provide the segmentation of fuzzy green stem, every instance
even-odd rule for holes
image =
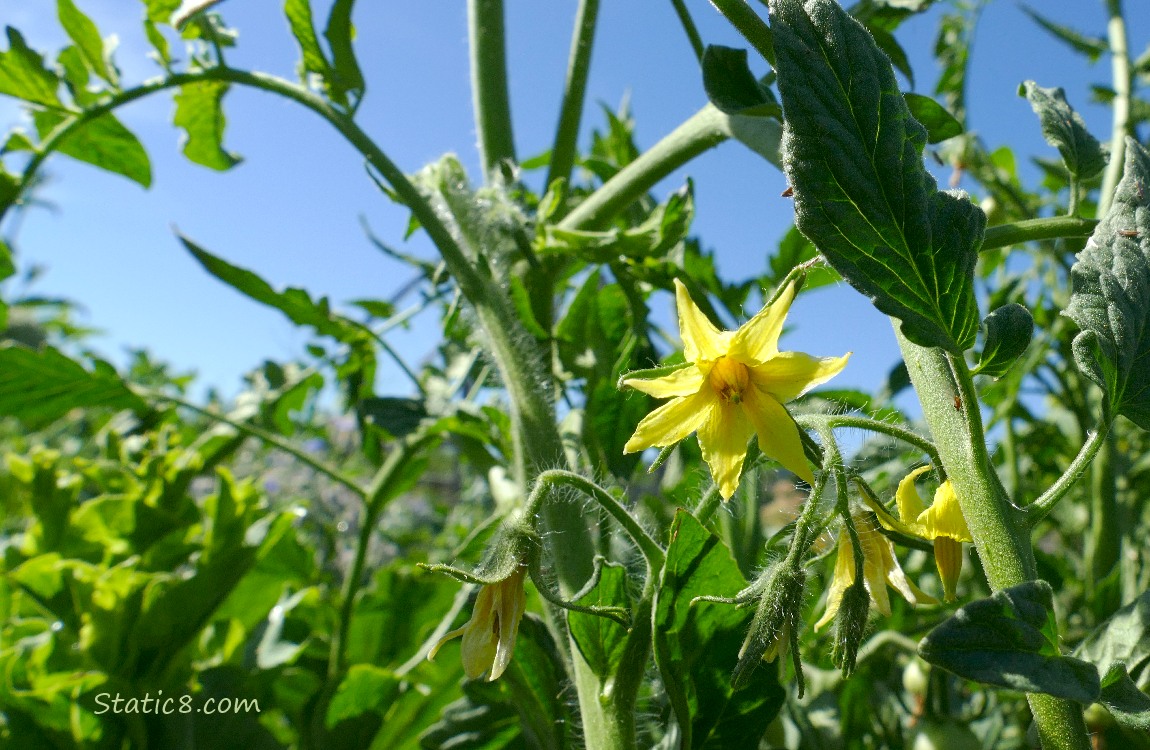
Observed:
[[[987,228],[981,247],[982,252],[990,250],[1031,241],[1061,238],[1086,237],[1092,233],[1097,223],[1095,220],[1071,216],[1060,216],[1055,217],[1032,219]]]
[[[693,158],[728,139],[731,135],[728,117],[712,105],[708,104],[610,179],[577,207],[560,222],[559,227],[565,229],[595,230],[604,228],[611,219],[644,195],[660,180]]]
[[[936,466],[941,462],[937,449],[929,440],[910,430],[882,421],[859,416],[810,414],[796,416],[796,422],[802,426],[809,426],[815,429],[825,426],[833,429],[842,428],[850,428],[861,429],[884,434],[908,444],[927,454]]]
[[[747,4],[746,0],[711,0],[712,4],[716,7],[741,34],[763,57],[773,67],[775,63],[772,32],[764,20]]]
[[[948,476],[952,482],[991,588],[997,590],[1036,579],[1037,571],[1024,514],[1012,506],[992,470],[987,451],[978,398],[969,369],[961,356],[947,354],[940,349],[917,346],[903,337],[895,320],[895,332],[924,413]],[[1089,742],[1080,704],[1041,694],[1028,694],[1043,748],[1047,750],[1088,750]],[[960,397],[961,409],[954,410],[954,396]]]
[[[1028,523],[1032,525],[1043,519],[1083,476],[1105,443],[1109,432],[1109,423],[1103,418],[1094,431],[1089,434],[1079,453],[1055,483],[1033,502],[1024,508]]]
[[[555,179],[569,180],[574,163],[581,120],[586,96],[586,89],[599,7],[599,0],[580,0],[575,22],[575,28],[572,38],[560,117],[552,149],[546,185],[550,186]]]
[[[502,160],[515,161],[515,156],[507,76],[503,0],[468,0],[468,12],[473,106],[482,167],[486,182]]]
[[[1125,139],[1130,133],[1130,118],[1132,77],[1126,27],[1123,15],[1121,0],[1106,0],[1108,15],[1108,37],[1111,55],[1112,71],[1112,81],[1114,89],[1112,132],[1110,147],[1110,160],[1105,171],[1100,194],[1097,214],[1100,218],[1105,216],[1113,200],[1117,185],[1121,177],[1125,158]]]
[[[712,484],[700,500],[693,513],[699,523],[705,525],[710,519],[721,505],[723,501],[717,484]]]

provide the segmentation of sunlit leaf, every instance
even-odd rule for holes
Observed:
[[[229,88],[227,82],[215,81],[203,81],[183,85],[175,96],[176,108],[173,124],[185,130],[183,152],[188,159],[197,164],[221,171],[233,167],[241,160],[239,156],[224,149],[222,145],[226,120],[222,107],[222,100]]]
[[[58,143],[57,150],[61,153],[97,167],[126,177],[146,188],[151,186],[152,176],[150,159],[145,149],[136,136],[109,112],[84,122]],[[32,116],[39,133],[42,139],[64,120],[65,115],[55,110],[36,110]]]
[[[59,80],[55,74],[45,67],[42,56],[27,45],[22,34],[12,26],[6,28],[9,45],[8,51],[0,52],[0,93],[52,108],[58,108],[62,106],[58,96]]]
[[[90,371],[50,346],[36,352],[19,346],[0,346],[0,414],[16,417],[39,424],[49,423],[77,407],[97,407],[146,411],[148,406],[125,385],[109,364],[98,361]]]
[[[1033,81],[1024,81],[1018,92],[1029,100],[1033,109],[1040,119],[1043,134],[1047,142],[1058,149],[1068,170],[1081,179],[1088,179],[1097,175],[1106,167],[1107,155],[1103,147],[1089,132],[1082,118],[1067,102],[1062,88],[1042,88]]]
[[[73,0],[57,0],[57,13],[62,27],[75,44],[87,64],[95,74],[114,86],[117,85],[117,77],[115,69],[109,62],[105,52],[103,40],[95,23],[76,6]]]
[[[1033,317],[1028,309],[1017,303],[1011,303],[995,310],[988,315],[984,321],[986,336],[984,347],[981,353],[977,373],[999,378],[1008,371],[1029,346],[1033,334],[1034,324]]]

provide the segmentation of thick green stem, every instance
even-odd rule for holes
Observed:
[[[986,230],[981,250],[985,251],[1025,242],[1049,239],[1077,237],[1087,237],[1092,233],[1097,223],[1095,220],[1069,216],[1032,219],[991,227]]]
[[[940,349],[917,346],[903,337],[895,321],[895,331],[913,384],[919,396],[923,411],[948,476],[953,484],[991,588],[998,590],[1035,579],[1037,571],[1024,514],[1012,506],[991,468],[981,419],[980,406],[969,370],[961,357],[947,354]],[[1080,705],[1041,694],[1029,694],[1028,698],[1044,750],[1089,750],[1089,741]],[[955,397],[959,397],[960,409],[955,409]]]
[[[604,228],[611,219],[636,200],[642,197],[660,180],[693,158],[728,139],[732,135],[728,116],[709,103],[609,180],[564,218],[559,225],[562,229],[596,230]]]
[[[1099,199],[1097,215],[1101,218],[1106,215],[1113,200],[1115,191],[1121,175],[1125,159],[1125,139],[1130,133],[1130,117],[1132,78],[1125,21],[1123,17],[1121,0],[1106,0],[1109,17],[1108,32],[1112,66],[1112,81],[1114,89],[1112,135],[1110,145],[1110,160],[1105,171]]]
[[[1055,483],[1033,502],[1024,508],[1028,523],[1032,526],[1046,516],[1053,508],[1083,476],[1102,447],[1106,443],[1110,424],[1104,419],[1099,421],[1097,428],[1089,434],[1079,453]]]
[[[712,3],[744,37],[763,57],[773,67],[775,63],[772,36],[770,28],[745,0],[711,0]]]
[[[1087,572],[1086,581],[1097,619],[1102,620],[1109,616],[1119,604],[1119,587],[1112,588],[1109,595],[1103,595],[1099,585],[1113,570],[1120,560],[1122,540],[1122,524],[1119,517],[1119,508],[1114,463],[1116,448],[1112,431],[1105,438],[1092,466],[1092,478],[1091,527],[1087,558]]]
[[[558,126],[552,149],[546,185],[550,186],[555,179],[569,179],[574,163],[581,120],[586,94],[586,88],[598,15],[599,0],[580,0],[571,44],[562,105]]]
[[[473,104],[481,161],[486,181],[502,160],[515,161],[515,155],[507,77],[503,0],[468,0],[468,8]]]

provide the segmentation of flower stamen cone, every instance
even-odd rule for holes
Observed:
[[[521,565],[502,581],[482,587],[477,597],[471,618],[461,627],[446,634],[430,651],[427,658],[431,661],[447,641],[462,636],[461,656],[467,679],[477,679],[486,672],[488,681],[493,681],[499,678],[507,668],[513,655],[519,623],[525,611],[526,599],[524,584],[527,567]]]
[[[654,397],[672,399],[642,419],[623,451],[628,454],[649,448],[671,446],[697,431],[702,454],[724,500],[734,496],[752,435],[757,438],[762,453],[811,484],[814,475],[804,453],[799,429],[783,405],[833,377],[844,368],[850,356],[817,358],[801,353],[778,351],[778,341],[786,316],[797,290],[797,282],[788,283],[777,298],[736,331],[719,331],[693,302],[684,285],[675,279],[680,332],[688,365],[667,375],[651,379],[629,378],[622,383]]]

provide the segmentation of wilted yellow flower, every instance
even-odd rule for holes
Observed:
[[[488,672],[488,682],[498,679],[506,669],[513,655],[518,627],[525,610],[524,576],[527,570],[525,566],[518,566],[510,576],[496,583],[483,586],[478,594],[472,616],[463,626],[445,635],[429,652],[428,659],[433,659],[442,645],[451,639],[462,636],[461,654],[465,675],[473,680]]]
[[[896,492],[896,501],[900,518],[895,518],[879,503],[864,493],[864,500],[876,513],[881,524],[888,529],[933,542],[937,569],[943,584],[946,601],[955,601],[957,583],[963,561],[962,542],[973,542],[972,537],[960,507],[958,499],[950,480],[944,481],[936,491],[932,504],[926,508],[915,486],[916,478],[931,469],[929,465],[914,470],[900,482]]]
[[[874,604],[881,614],[888,616],[892,613],[887,588],[888,584],[897,591],[911,604],[936,604],[937,600],[924,593],[907,578],[894,555],[892,543],[880,533],[869,516],[860,514],[853,517],[863,554],[864,562],[863,574],[866,587]],[[845,529],[840,536],[834,572],[824,615],[815,625],[816,631],[833,620],[839,609],[845,590],[855,582],[856,574],[853,544],[849,533]]]
[[[724,500],[735,493],[751,435],[756,435],[762,452],[808,482],[813,482],[813,474],[804,454],[798,428],[782,404],[792,400],[841,372],[849,356],[817,358],[798,352],[780,352],[777,347],[783,324],[797,287],[791,282],[775,300],[736,331],[719,331],[693,302],[683,284],[675,279],[680,332],[688,365],[662,377],[649,380],[630,378],[623,383],[657,398],[672,398],[643,419],[624,448],[625,453],[672,445],[697,431],[701,451]]]

